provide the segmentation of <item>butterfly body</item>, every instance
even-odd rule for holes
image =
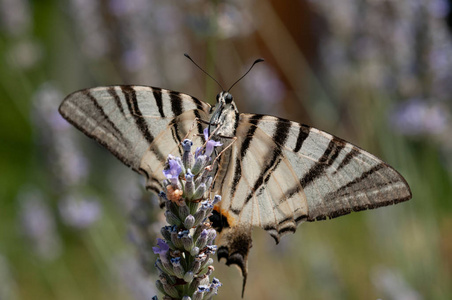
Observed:
[[[63,117],[82,131],[102,144],[124,163],[147,178],[146,188],[157,193],[162,191],[163,171],[168,154],[182,156],[183,151],[181,143],[188,136],[197,148],[205,143],[203,131],[206,126],[213,138],[222,142],[211,192],[222,196],[222,201],[215,207],[214,224],[219,232],[218,245],[218,256],[226,258],[228,264],[237,264],[245,276],[247,256],[251,245],[251,227],[256,226],[263,228],[278,242],[282,235],[295,232],[299,223],[337,217],[355,211],[375,208],[408,200],[412,197],[410,189],[404,178],[390,166],[371,154],[348,142],[315,128],[273,116],[239,113],[230,92],[220,92],[215,108],[191,96],[159,88],[140,86],[109,86],[78,91],[65,98],[59,110]]]

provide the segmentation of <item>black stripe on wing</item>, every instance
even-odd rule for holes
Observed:
[[[124,109],[121,102],[120,98],[116,91],[114,86],[111,86],[107,88],[108,93],[112,96],[114,100],[116,105],[119,109],[123,117],[125,117],[125,114]]]
[[[291,126],[291,122],[287,120],[283,119],[278,119],[276,124],[276,128],[272,138],[275,143],[273,149],[270,159],[266,159],[268,162],[261,171],[259,176],[255,182],[250,192],[247,196],[245,200],[246,205],[256,193],[256,192],[261,193],[263,189],[259,191],[258,190],[267,183],[271,176],[273,171],[277,168],[283,156],[282,149],[285,145],[288,138],[289,132]]]
[[[155,99],[156,104],[160,115],[162,118],[165,118],[165,115],[163,110],[162,93],[162,89],[160,88],[152,88],[153,95]]]
[[[257,114],[250,117],[249,122],[249,128],[246,137],[242,143],[240,148],[239,153],[236,158],[234,174],[231,186],[230,192],[231,198],[233,198],[238,184],[242,175],[241,164],[249,148],[251,142],[253,138],[259,122],[263,117],[263,115],[257,115]]]
[[[155,154],[157,158],[160,162],[165,163],[166,160],[164,155],[158,150],[158,148],[153,145],[154,137],[150,131],[141,111],[138,105],[136,94],[136,92],[133,86],[120,86],[125,98],[128,108],[132,115],[135,121],[137,127],[144,137],[148,142],[150,146],[150,150]]]

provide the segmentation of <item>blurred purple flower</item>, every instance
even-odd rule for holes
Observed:
[[[56,109],[63,98],[61,92],[51,83],[47,82],[41,85],[33,97],[33,119],[36,126],[39,130],[38,135],[38,139],[44,149],[44,152],[48,154],[48,162],[53,168],[55,174],[55,178],[65,185],[69,186],[77,184],[85,178],[88,172],[88,162],[74,142],[73,131],[67,122],[61,116]]]
[[[54,260],[61,254],[61,242],[56,230],[56,227],[54,217],[50,209],[44,201],[40,191],[30,189],[21,192],[18,197],[18,201],[20,204],[20,218],[22,230],[25,235],[32,243],[32,248],[39,257],[46,260]]]
[[[275,71],[270,67],[264,64],[260,64],[259,66],[253,69],[253,73],[244,79],[244,86],[246,91],[249,96],[249,100],[253,106],[253,110],[259,113],[268,112],[268,111],[277,109],[280,105],[280,103],[286,95],[286,88],[283,82],[278,77]]]
[[[71,9],[70,15],[72,16],[80,38],[80,48],[87,57],[91,59],[98,59],[103,57],[110,51],[110,47],[108,39],[109,35],[106,27],[103,21],[100,1],[86,0],[70,0],[69,5]]]
[[[438,104],[430,104],[419,99],[412,99],[398,106],[391,112],[390,117],[391,122],[397,131],[403,134],[408,135],[431,134],[438,134],[442,132],[447,128],[449,117],[447,111]]]
[[[432,15],[437,18],[444,18],[449,14],[450,10],[450,5],[449,1],[445,0],[431,0],[428,5],[429,10]]]
[[[31,13],[31,9],[29,1],[23,0],[0,0],[0,25],[7,31],[9,35],[14,36],[25,34],[29,30],[32,23]]]
[[[385,298],[389,299],[408,300],[420,300],[424,298],[415,290],[411,288],[400,273],[395,270],[390,269],[385,267],[377,267],[372,271],[371,276],[371,280],[374,285],[379,292],[383,294]]]
[[[58,205],[60,214],[63,221],[66,225],[79,229],[83,229],[88,227],[98,220],[101,214],[101,207],[97,201],[93,199],[78,199],[79,197],[73,195],[69,195],[69,196],[61,200]]]
[[[123,254],[116,258],[111,261],[112,268],[116,271],[118,284],[126,287],[129,292],[133,295],[133,299],[140,300],[146,300],[150,299],[157,293],[150,281],[148,274],[144,273],[143,270],[136,260],[136,258],[131,255],[127,254]]]

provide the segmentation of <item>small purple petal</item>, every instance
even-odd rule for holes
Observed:
[[[209,130],[207,126],[203,131],[203,132],[206,142],[209,138]]]
[[[157,254],[165,256],[169,249],[169,245],[163,240],[159,238],[157,240],[157,247],[152,247],[154,254]]]
[[[163,171],[164,176],[174,184],[177,184],[177,182],[179,175],[182,171],[182,168],[179,162],[171,157],[168,158],[167,166]]]
[[[216,141],[210,140],[209,140],[206,145],[206,149],[205,154],[206,155],[209,157],[210,157],[213,151],[214,147],[221,146],[222,146],[222,143]]]

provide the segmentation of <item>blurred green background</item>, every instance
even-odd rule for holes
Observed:
[[[451,132],[452,64],[451,3],[446,0],[320,0],[316,1],[236,0],[225,1],[103,0],[0,0],[0,299],[149,299],[155,294],[152,267],[155,258],[151,251],[163,220],[152,196],[144,191],[143,181],[104,149],[67,124],[57,113],[58,105],[67,94],[82,88],[114,84],[143,84],[181,91],[212,103],[219,88],[182,55],[187,52],[226,87],[235,81],[257,57],[266,59],[232,90],[241,111],[276,115],[314,126],[353,142],[393,165],[409,181],[414,199],[400,205],[352,214],[333,220],[303,224],[293,236],[285,237],[278,247],[264,231],[255,229],[250,258],[246,299],[452,299],[452,136]],[[240,297],[241,279],[237,270],[216,262],[215,275],[223,284],[217,299],[236,299]]]

